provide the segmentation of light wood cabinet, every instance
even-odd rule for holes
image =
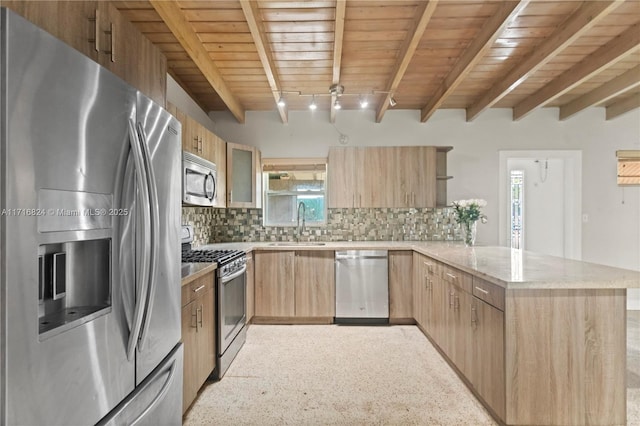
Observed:
[[[361,207],[365,208],[384,207],[435,207],[438,196],[436,180],[438,147],[413,146],[415,147],[330,147],[328,161],[328,207],[333,208]]]
[[[473,296],[471,302],[471,313],[470,317],[472,341],[470,363],[466,374],[473,386],[485,401],[501,419],[506,419],[505,402],[505,375],[504,352],[504,312]]]
[[[33,23],[105,67],[164,107],[166,102],[166,81],[167,63],[166,58],[159,49],[155,46],[109,2],[103,1],[3,1],[1,5],[13,10]]]
[[[295,317],[335,317],[335,255],[333,251],[297,251],[295,258]]]
[[[389,251],[388,255],[389,267],[389,321],[392,323],[405,323],[409,322],[414,318],[413,303],[415,296],[412,285],[413,255],[413,251]]]
[[[257,175],[261,172],[260,167],[257,163],[256,158],[258,154],[255,147],[229,142],[227,145],[226,157],[227,177],[227,207],[250,208],[256,208],[258,205],[258,192],[262,190],[259,186],[260,179]]]
[[[254,253],[255,277],[255,317],[293,317],[295,313],[295,280],[294,271],[295,251],[263,251]]]
[[[212,272],[182,287],[182,340],[184,345],[183,384],[183,414],[195,399],[199,389],[215,368],[215,310],[213,285],[215,280],[214,273]]]
[[[296,318],[311,321],[318,319],[326,320],[335,316],[335,279],[334,252],[321,250],[315,251],[299,250],[301,251],[262,251],[254,253],[255,275],[255,318],[260,322],[270,322],[270,320],[292,320]]]
[[[246,324],[250,323],[254,315],[255,309],[255,281],[253,252],[247,253],[246,264],[247,269],[246,272]]]
[[[167,110],[179,120],[182,125],[182,147],[183,151],[189,152],[205,159],[215,164],[217,170],[216,203],[216,207],[226,207],[226,181],[227,177],[226,168],[226,145],[225,141],[210,131],[204,126],[171,103],[167,103]]]

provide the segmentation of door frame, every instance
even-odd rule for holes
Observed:
[[[500,150],[499,155],[499,214],[498,231],[499,245],[509,247],[510,243],[509,223],[510,213],[509,198],[508,159],[533,159],[548,158],[561,159],[565,161],[565,168],[564,193],[571,197],[566,199],[564,216],[565,242],[564,254],[566,258],[580,260],[582,256],[582,151],[578,150]]]

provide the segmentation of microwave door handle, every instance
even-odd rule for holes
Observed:
[[[142,155],[144,160],[149,198],[148,208],[150,221],[150,245],[148,271],[148,277],[146,285],[147,291],[142,327],[139,337],[138,350],[142,352],[151,321],[152,308],[157,285],[155,277],[158,256],[159,216],[159,212],[157,184],[144,129],[140,123],[138,123],[138,132]]]
[[[143,158],[134,122],[129,119],[129,135],[131,151],[133,155],[136,183],[141,186],[141,190],[137,192],[143,218],[143,223],[140,227],[142,234],[142,261],[136,265],[136,288],[140,288],[140,292],[136,298],[132,327],[130,332],[127,350],[127,359],[132,362],[139,337],[144,315],[144,309],[147,293],[147,289],[149,266],[150,261],[149,256],[151,244],[150,237],[150,230],[149,193]]]

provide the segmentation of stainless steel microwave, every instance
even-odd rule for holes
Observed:
[[[217,168],[215,164],[209,161],[188,152],[183,151],[182,172],[182,185],[183,195],[182,200],[184,204],[200,206],[216,206],[217,178]]]

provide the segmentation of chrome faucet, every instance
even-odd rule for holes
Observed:
[[[299,238],[305,230],[305,223],[306,207],[304,203],[303,202],[299,202],[297,212],[297,218],[298,238],[299,240]],[[302,208],[302,229],[300,229],[300,211]]]

